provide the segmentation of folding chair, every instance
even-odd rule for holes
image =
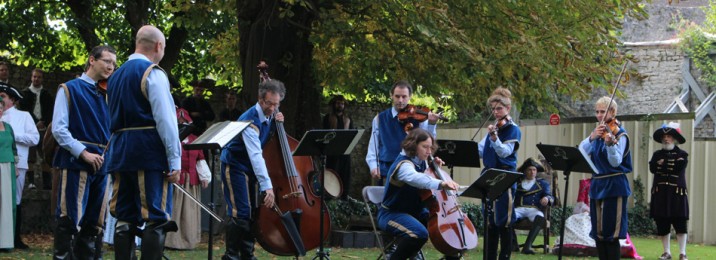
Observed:
[[[379,208],[384,196],[384,191],[385,187],[381,186],[367,186],[363,188],[362,193],[367,213],[368,212],[375,236],[381,249],[381,253],[377,259],[382,259],[387,260],[385,253],[386,248],[390,247],[395,243],[395,239],[385,246],[383,244],[381,231],[377,229],[376,221],[373,217],[373,213],[370,208],[370,203],[371,203]],[[377,211],[376,216],[377,218]]]

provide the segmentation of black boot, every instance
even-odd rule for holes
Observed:
[[[611,241],[605,242],[605,248],[606,246],[607,259],[612,260],[616,260],[620,259],[621,255],[621,249],[620,244],[618,238],[616,238]]]
[[[544,218],[540,216],[536,216],[533,222],[533,226],[531,230],[529,231],[528,236],[522,250],[523,255],[524,254],[535,254],[535,253],[532,249],[532,245],[535,239],[539,233],[544,220]]]
[[[20,235],[21,231],[23,217],[22,214],[22,209],[21,205],[16,205],[16,220],[15,225],[14,244],[14,248],[24,250],[29,249],[29,246],[24,243],[23,242]]]
[[[487,253],[487,260],[495,260],[497,259],[498,247],[500,241],[499,240],[500,235],[499,232],[500,229],[495,227],[496,226],[489,226],[488,236]]]
[[[244,219],[236,219],[237,226],[239,230],[238,248],[242,260],[254,260],[258,259],[254,256],[254,247],[255,239],[251,231],[251,221]]]
[[[604,241],[596,240],[595,243],[598,254],[599,259],[602,260],[608,259],[607,257],[607,253],[606,246]]]
[[[500,252],[499,259],[502,260],[510,259],[512,251],[512,230],[514,230],[510,227],[506,227],[504,228],[500,228]]]
[[[120,260],[132,260],[136,259],[135,250],[135,233],[136,226],[132,224],[123,224],[116,226],[114,236],[114,243],[115,259]]]
[[[516,234],[514,229],[512,229],[512,252],[519,252],[520,250],[520,249]]]
[[[94,259],[97,260],[102,260],[103,258],[103,248],[104,240],[103,242],[104,233],[101,229],[100,231],[96,238],[95,243],[95,254]]]
[[[412,238],[406,237],[407,238],[402,238],[398,244],[396,249],[389,259],[390,260],[404,260],[412,257],[416,255],[427,241],[427,239],[416,238]]]
[[[76,228],[73,222],[69,217],[65,216],[60,218],[54,233],[54,244],[53,259],[75,259],[73,253],[73,248],[72,248],[74,236],[77,233]]]
[[[96,243],[98,237],[101,232],[99,228],[88,226],[81,228],[78,238],[76,238],[74,254],[77,260],[94,260],[96,256],[97,252]],[[99,250],[101,251],[101,247]]]
[[[174,221],[164,221],[166,222],[153,223],[146,226],[143,232],[141,247],[141,253],[142,259],[153,260],[161,260],[163,256],[164,246],[167,232],[173,232],[179,229]]]
[[[240,260],[239,249],[239,233],[241,232],[238,226],[237,219],[232,217],[229,220],[225,228],[225,253],[222,257],[223,260]]]

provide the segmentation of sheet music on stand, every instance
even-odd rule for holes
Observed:
[[[595,165],[594,165],[588,152],[584,150],[579,146],[577,146],[578,149],[584,158],[588,159],[586,161],[591,169],[593,173],[599,173],[599,172]]]
[[[210,127],[191,144],[184,145],[185,149],[191,150],[196,149],[220,149],[230,142],[235,137],[252,123],[249,121],[225,121],[223,122],[215,123]]]

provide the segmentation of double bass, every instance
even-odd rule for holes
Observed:
[[[441,190],[424,190],[422,196],[429,210],[428,226],[429,238],[437,250],[446,255],[454,255],[475,248],[478,242],[477,230],[467,215],[462,211],[456,195],[454,191],[439,189]],[[445,181],[453,181],[447,173],[445,173],[433,160],[429,164],[429,168],[425,171],[428,176]]]
[[[320,225],[318,221],[321,213],[319,197],[309,191],[311,183],[308,177],[315,170],[312,158],[308,156],[293,156],[292,152],[298,145],[298,141],[286,133],[283,122],[276,122],[276,129],[263,149],[263,154],[275,196],[275,205],[272,209],[262,206],[257,209],[253,230],[258,243],[269,253],[282,256],[305,256],[305,251],[318,247],[330,233],[330,217],[327,211],[323,212],[324,224],[323,222],[324,238],[320,238],[319,229]],[[262,61],[258,67],[261,77],[261,81],[270,80],[267,72],[268,66]],[[295,229],[291,230],[293,224]]]

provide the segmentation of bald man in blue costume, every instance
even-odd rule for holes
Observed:
[[[616,118],[617,110],[617,103],[608,96],[604,96],[597,101],[595,107],[595,115],[600,124],[593,130],[589,136],[580,143],[579,148],[588,153],[591,160],[599,172],[593,174],[589,193],[590,199],[590,215],[592,226],[590,237],[595,240],[598,253],[600,259],[619,259],[621,255],[619,239],[626,239],[628,226],[627,207],[628,197],[632,194],[626,174],[632,172],[632,160],[629,148],[629,140],[626,130],[619,125],[614,134],[604,123]]]
[[[171,220],[173,183],[178,180],[181,167],[181,151],[175,107],[170,91],[170,85],[167,75],[157,64],[163,57],[166,41],[162,32],[154,26],[147,25],[140,28],[137,33],[135,53],[113,74],[108,83],[108,94],[111,137],[106,156],[107,171],[112,173],[113,193],[110,204],[111,213],[118,220],[114,235],[115,259],[132,259],[134,255],[134,238],[136,227],[146,223],[142,236],[142,259],[162,259],[166,232],[176,230],[176,224]]]
[[[106,79],[113,73],[116,62],[116,52],[111,46],[96,46],[91,51],[88,59],[86,72],[79,77],[62,84],[55,101],[52,129],[52,134],[61,147],[54,158],[53,166],[60,169],[61,180],[58,189],[56,215],[58,223],[55,230],[53,259],[91,259],[101,255],[101,243],[94,244],[103,231],[108,192],[106,192],[108,183],[107,173],[103,167],[104,159],[102,155],[110,136],[108,109],[105,96],[98,88],[97,82]]]

